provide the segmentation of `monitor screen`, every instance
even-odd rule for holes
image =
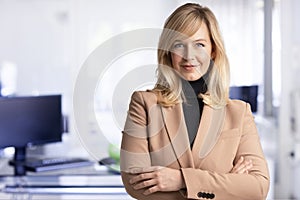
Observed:
[[[46,96],[38,96],[16,97],[0,97],[0,148],[11,147],[21,148],[32,145],[38,145],[53,142],[57,142],[62,140],[62,124],[61,101],[61,95],[50,95]]]
[[[30,96],[22,97],[18,96],[10,97],[0,97],[0,148],[11,147],[15,147],[14,159],[8,163],[14,167],[15,175],[21,176],[26,174],[26,146],[39,145],[62,141],[62,135],[63,131],[62,124],[61,99],[61,95],[49,95],[47,96]]]

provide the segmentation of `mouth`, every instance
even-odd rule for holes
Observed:
[[[196,65],[186,64],[185,65],[181,65],[181,67],[187,70],[192,70],[200,65]]]

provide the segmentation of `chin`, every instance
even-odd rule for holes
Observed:
[[[184,76],[185,80],[189,81],[193,81],[197,80],[201,78],[201,76],[197,75],[199,76]]]

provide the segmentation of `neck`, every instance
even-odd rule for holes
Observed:
[[[207,89],[207,85],[203,77],[202,77],[197,80],[189,81],[189,82],[193,89],[196,95],[200,94],[198,93],[202,93],[202,94],[206,93]]]

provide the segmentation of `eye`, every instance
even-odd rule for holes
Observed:
[[[204,47],[206,46],[202,43],[196,43],[195,46],[200,47]]]
[[[174,49],[179,49],[184,47],[185,46],[181,43],[175,43],[173,46]]]

